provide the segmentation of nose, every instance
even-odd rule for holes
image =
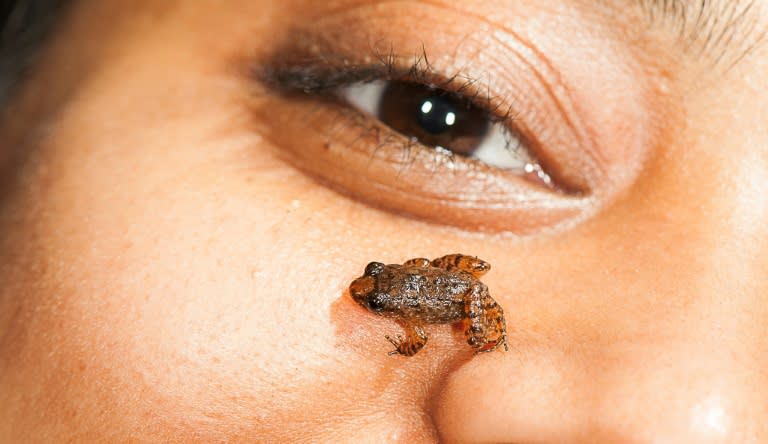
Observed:
[[[557,324],[572,326],[568,332],[538,332],[521,322],[514,329],[515,317],[510,315],[510,352],[485,355],[471,360],[449,376],[446,387],[436,405],[435,422],[445,442],[578,443],[703,443],[768,442],[768,375],[763,323],[753,296],[736,297],[725,303],[712,303],[723,299],[697,298],[697,302],[677,307],[668,303],[666,316],[658,316],[658,309],[623,317],[628,324],[612,324],[608,319],[619,315],[611,309],[605,313],[605,324],[586,326],[576,318]],[[631,303],[623,308],[635,310]]]
[[[748,173],[757,176],[755,188],[738,185],[714,187],[700,194],[693,185],[681,186],[666,164],[638,199],[630,198],[585,226],[578,236],[552,244],[542,243],[494,266],[502,271],[485,279],[496,300],[505,308],[510,352],[479,355],[449,374],[433,405],[434,422],[445,442],[592,443],[768,443],[768,279],[764,278],[768,257],[768,206],[765,196],[768,169],[763,161],[754,166],[739,162],[737,169],[722,168],[717,179],[722,184]],[[705,184],[712,180],[707,173],[689,183]]]
[[[484,362],[479,359],[471,361],[450,377],[442,399],[437,403],[436,422],[446,442],[595,443],[703,443],[768,442],[768,431],[764,420],[768,415],[765,371],[755,367],[755,362],[745,350],[735,353],[728,339],[706,338],[690,342],[679,338],[671,343],[668,337],[630,344],[623,342],[585,345],[572,343],[565,347],[540,344],[517,355],[496,353]]]

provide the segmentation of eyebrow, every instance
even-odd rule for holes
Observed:
[[[652,24],[670,28],[676,33],[686,52],[698,56],[710,56],[716,64],[725,63],[731,67],[753,50],[766,36],[766,31],[759,26],[759,8],[755,0],[632,0],[639,4]]]

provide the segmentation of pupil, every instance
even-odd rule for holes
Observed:
[[[451,101],[443,97],[433,96],[425,99],[421,104],[417,112],[417,121],[426,132],[435,135],[441,134],[451,129],[456,123],[457,115],[457,111]]]
[[[491,122],[487,113],[463,99],[445,91],[421,84],[406,82],[390,81],[382,94],[377,116],[386,125],[410,139],[414,139],[424,145],[446,149],[463,156],[471,157],[483,141],[491,126]]]

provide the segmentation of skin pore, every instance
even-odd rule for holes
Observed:
[[[0,389],[0,442],[635,442],[763,442],[768,440],[768,341],[766,335],[768,280],[760,277],[768,264],[766,121],[768,50],[762,43],[768,1],[598,1],[258,1],[80,0],[63,17],[40,61],[0,120]],[[493,264],[483,281],[505,312],[510,351],[473,356],[460,330],[444,325],[428,327],[430,345],[411,358],[390,355],[385,336],[402,332],[396,322],[367,313],[350,298],[347,287],[369,262],[400,263],[412,257],[435,258],[450,253],[473,254]],[[484,165],[415,143],[340,98],[348,83],[366,80],[426,83],[467,98],[508,129],[560,186],[548,188],[521,174]]]

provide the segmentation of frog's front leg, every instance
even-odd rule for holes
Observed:
[[[395,340],[389,336],[385,336],[386,339],[395,346],[395,349],[387,354],[394,355],[398,354],[406,356],[413,356],[423,348],[427,344],[428,337],[420,326],[413,324],[405,324],[405,339],[399,334]]]
[[[475,348],[477,353],[491,352],[503,344],[505,351],[508,351],[506,325],[503,310],[490,295],[486,286],[480,282],[476,282],[466,294],[464,299],[465,321],[465,333],[469,345]]]
[[[451,254],[433,260],[430,264],[434,267],[443,269],[447,271],[454,271],[458,270],[467,272],[477,279],[479,278],[489,271],[491,267],[489,263],[476,257],[459,254]]]

